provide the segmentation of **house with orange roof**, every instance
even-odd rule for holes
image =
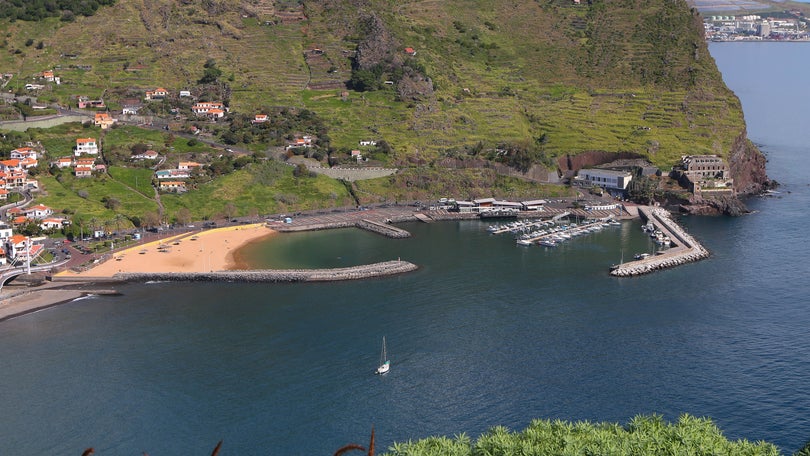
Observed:
[[[21,159],[8,159],[6,160],[0,160],[0,170],[7,172],[16,171],[20,171],[24,169],[21,164]]]
[[[73,158],[71,157],[61,157],[59,158],[50,164],[57,166],[55,167],[59,168],[65,168],[72,167],[73,165]]]
[[[53,70],[44,70],[40,75],[42,78],[50,82],[53,82],[55,77]]]
[[[159,188],[161,191],[174,192],[178,193],[187,191],[186,190],[185,182],[181,181],[161,181],[159,184]]]
[[[22,171],[15,170],[4,172],[2,178],[5,182],[5,188],[7,189],[24,188],[26,181],[26,174]]]
[[[410,47],[406,47],[404,50],[404,51],[407,55],[414,56],[416,55],[416,51],[412,48]]]
[[[39,161],[34,158],[25,158],[20,160],[20,166],[24,169],[29,169],[37,166]]]
[[[99,152],[99,147],[97,142],[95,138],[77,138],[76,141],[76,145],[74,150],[75,156],[79,156],[84,154],[97,155]]]
[[[223,103],[219,102],[198,102],[193,105],[191,109],[194,114],[200,116],[205,116],[213,110],[218,110],[217,113],[218,117],[224,116],[224,107]],[[221,110],[221,115],[219,115]]]
[[[65,225],[67,221],[65,218],[57,217],[47,217],[49,218],[42,219],[39,226],[44,230],[54,230],[61,229]]]
[[[86,166],[95,169],[95,159],[90,157],[81,157],[83,158],[78,158],[75,162],[77,166]]]
[[[24,260],[28,257],[33,260],[44,251],[44,246],[41,244],[36,244],[27,237],[20,234],[15,234],[8,238],[6,242],[6,257],[10,260]]]
[[[29,217],[37,219],[43,219],[52,215],[54,211],[50,207],[40,204],[27,208],[23,209],[23,214]]]
[[[92,177],[93,169],[92,167],[88,166],[79,166],[77,165],[74,170],[74,173],[77,178],[81,178]]]
[[[192,162],[191,161],[187,162],[179,162],[178,169],[180,170],[184,170],[188,171],[194,168],[197,168],[202,167],[202,164],[196,162]]]
[[[113,118],[109,113],[105,112],[100,112],[95,114],[94,121],[94,125],[99,127],[102,129],[106,129],[110,127],[117,122],[117,119]]]
[[[256,114],[253,119],[252,123],[263,123],[268,121],[269,119],[267,114]]]
[[[7,200],[9,191],[4,188],[0,188],[0,200]]]
[[[168,96],[168,92],[165,88],[159,87],[152,91],[145,91],[145,100],[162,100]]]

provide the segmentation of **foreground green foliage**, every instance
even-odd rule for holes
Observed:
[[[495,427],[474,442],[467,436],[463,434],[452,439],[445,437],[433,437],[417,441],[393,444],[386,456],[424,456],[428,455],[459,456],[531,455],[536,456],[579,455],[608,455],[612,456],[631,455],[748,455],[776,456],[780,454],[778,447],[765,442],[729,441],[710,419],[682,415],[676,423],[666,423],[660,415],[648,416],[638,416],[625,426],[612,423],[571,422],[556,420],[535,420],[522,432],[511,432],[503,427]]]

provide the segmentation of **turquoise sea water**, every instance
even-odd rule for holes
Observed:
[[[517,247],[510,238],[488,235],[485,224],[474,222],[401,225],[414,233],[411,239],[392,240],[352,229],[279,236],[251,253],[272,267],[341,266],[400,257],[420,265],[418,272],[386,279],[329,284],[153,284],[122,287],[125,296],[86,299],[1,323],[0,335],[0,455],[75,455],[92,445],[98,454],[207,454],[223,438],[223,454],[327,455],[348,442],[366,444],[372,424],[376,430],[378,454],[394,441],[465,432],[474,436],[497,424],[520,430],[534,418],[627,421],[638,413],[659,413],[672,420],[682,413],[713,417],[728,437],[773,441],[790,453],[810,438],[810,397],[806,380],[810,367],[810,342],[804,335],[810,323],[806,232],[810,192],[807,72],[810,56],[809,45],[773,43],[713,44],[711,48],[729,86],[741,96],[751,137],[769,157],[769,175],[783,184],[780,194],[747,202],[757,213],[741,218],[684,218],[680,222],[713,253],[708,260],[639,278],[613,279],[606,271],[623,256],[653,248],[636,221],[573,241],[557,249]],[[384,334],[393,368],[386,377],[373,376]]]

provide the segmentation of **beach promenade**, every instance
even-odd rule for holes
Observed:
[[[282,233],[354,227],[396,239],[409,237],[411,233],[391,224],[406,222],[425,222],[479,219],[478,213],[463,213],[434,208],[430,210],[423,206],[386,205],[378,207],[349,210],[324,210],[290,216],[277,216],[262,223],[238,224],[214,229],[192,230],[144,241],[137,245],[104,254],[74,258],[67,269],[50,275],[37,286],[5,286],[0,294],[0,321],[81,297],[96,294],[116,294],[115,284],[153,280],[198,281],[299,282],[357,280],[406,273],[418,269],[417,265],[399,259],[378,263],[347,268],[308,270],[251,270],[248,265],[239,264],[234,254],[238,250],[255,242],[262,242]],[[678,226],[663,209],[629,205],[611,209],[593,210],[582,207],[572,207],[569,200],[549,203],[542,211],[520,212],[519,218],[551,218],[568,214],[572,217],[632,219],[640,216],[652,222],[676,244],[664,253],[640,260],[620,264],[611,270],[610,274],[617,277],[635,276],[705,258],[709,254],[700,244]]]

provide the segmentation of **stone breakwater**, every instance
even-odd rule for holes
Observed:
[[[392,238],[396,238],[397,239],[410,237],[411,233],[407,231],[385,223],[378,222],[371,220],[364,219],[357,222],[356,225],[359,228],[379,234]]]
[[[343,268],[323,269],[258,270],[241,270],[182,273],[121,273],[114,275],[115,279],[127,281],[219,281],[242,282],[282,283],[303,282],[320,282],[356,280],[400,274],[413,271],[419,268],[414,264],[406,261],[394,260],[385,262]]]
[[[639,211],[644,218],[651,222],[674,242],[676,246],[660,254],[639,260],[621,264],[613,268],[610,273],[612,276],[627,277],[640,275],[700,260],[709,256],[709,252],[704,247],[672,220],[668,212],[659,208],[640,208]]]

